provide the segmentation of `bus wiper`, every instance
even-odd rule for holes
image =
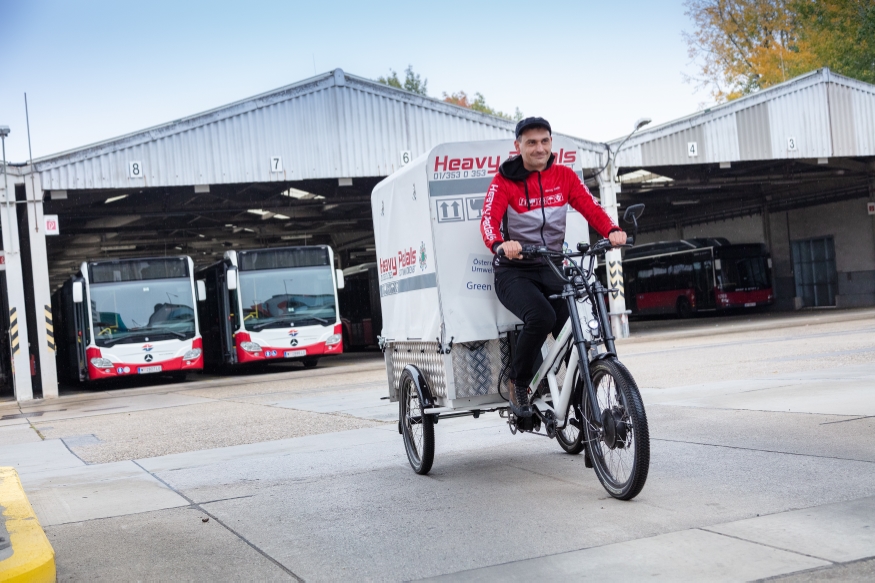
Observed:
[[[302,326],[306,322],[313,320],[323,325],[330,325],[330,321],[322,318],[311,316],[304,317],[298,317],[294,319],[289,318],[277,319],[259,323],[246,328],[253,331],[258,331],[268,327],[283,326],[281,325],[292,326]]]
[[[180,339],[186,339],[188,338],[186,334],[172,330],[166,329],[152,329],[152,331],[146,333],[153,335],[168,334],[173,335]]]
[[[280,319],[276,320],[271,320],[264,322],[259,323],[248,327],[247,328],[253,331],[258,331],[267,327],[277,325],[289,325],[294,326],[295,322],[291,319]]]
[[[102,346],[110,347],[120,343],[130,343],[137,342],[138,339],[145,338],[152,336],[157,336],[165,334],[169,334],[183,340],[189,338],[186,334],[171,330],[163,329],[143,329],[139,330],[133,330],[127,331],[126,335],[114,339],[106,342]]]

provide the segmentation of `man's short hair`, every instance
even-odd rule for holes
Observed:
[[[519,121],[516,127],[515,132],[516,139],[518,140],[524,131],[538,127],[546,129],[552,136],[552,130],[550,124],[546,119],[539,117],[529,117]]]

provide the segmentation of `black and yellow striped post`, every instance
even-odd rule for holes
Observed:
[[[624,281],[622,267],[622,263],[619,261],[608,261],[609,281],[609,287],[615,291],[610,292],[615,300],[619,297],[625,298],[624,287]]]
[[[53,327],[52,313],[50,305],[44,305],[45,318],[46,332],[47,346],[49,351],[53,353],[55,352],[55,343]]]
[[[15,358],[20,351],[19,333],[18,324],[18,317],[16,308],[12,307],[9,311],[10,323],[10,328],[9,332],[10,336],[10,342],[12,357]]]

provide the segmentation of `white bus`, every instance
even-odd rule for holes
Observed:
[[[307,368],[316,366],[320,356],[342,354],[342,326],[338,310],[337,289],[343,287],[343,273],[334,269],[333,250],[327,246],[307,246],[234,251],[227,251],[222,260],[198,271],[198,280],[204,282],[208,300],[199,307],[204,329],[206,366],[212,369],[292,359],[299,361]]]
[[[195,299],[205,298],[202,288],[197,290],[193,277],[194,268],[192,260],[186,256],[156,258],[117,259],[83,262],[79,271],[56,292],[53,302],[58,364],[61,375],[69,380],[89,382],[135,375],[162,373],[183,379],[188,372],[203,370],[202,338],[199,330]]]

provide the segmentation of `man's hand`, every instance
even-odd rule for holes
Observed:
[[[501,248],[508,259],[515,259],[520,258],[522,250],[521,244],[515,241],[504,241],[496,250],[496,254]]]
[[[620,230],[621,231],[615,231],[610,233],[608,238],[614,248],[625,244],[627,240],[627,236],[624,231]]]

